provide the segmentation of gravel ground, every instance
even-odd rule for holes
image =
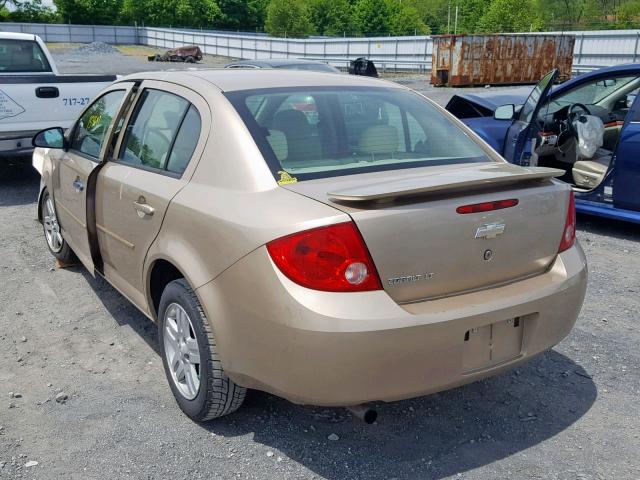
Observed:
[[[590,278],[586,302],[575,329],[560,345],[511,373],[431,396],[378,406],[379,422],[368,427],[341,409],[302,407],[263,393],[251,392],[245,406],[235,415],[201,425],[192,422],[176,407],[159,360],[155,327],[103,280],[93,278],[82,268],[57,269],[47,249],[34,207],[39,179],[29,166],[0,164],[0,303],[0,478],[69,479],[137,478],[374,479],[640,479],[640,421],[638,398],[640,392],[639,311],[640,227],[588,217],[578,217],[578,236],[590,261]],[[84,71],[122,73],[149,68],[141,55],[106,54],[85,58]],[[64,71],[78,71],[74,53],[54,52]],[[438,91],[438,102],[446,100],[447,91]]]

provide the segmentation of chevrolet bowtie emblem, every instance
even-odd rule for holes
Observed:
[[[505,224],[499,223],[492,223],[479,226],[477,229],[475,236],[476,239],[481,238],[489,239],[491,238],[495,238],[499,235],[503,234],[505,230]]]

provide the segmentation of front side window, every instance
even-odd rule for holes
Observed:
[[[124,90],[110,91],[97,100],[84,112],[76,126],[71,144],[72,149],[96,159],[99,157],[105,137],[123,99],[125,94]]]
[[[185,99],[171,93],[147,88],[142,94],[127,126],[119,158],[121,162],[137,166],[160,170],[164,170],[177,174],[182,174],[192,155],[200,135],[201,123],[198,111]]]
[[[361,87],[316,87],[312,88],[285,88],[230,92],[225,94],[243,118],[276,178],[283,170],[301,180],[364,172],[443,164],[491,161],[479,145],[429,103],[414,93],[402,89]]]
[[[0,39],[0,72],[52,72],[51,67],[46,57],[37,42],[29,40]]]

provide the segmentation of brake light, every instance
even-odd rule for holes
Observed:
[[[456,209],[456,212],[460,214],[467,214],[491,211],[496,210],[508,208],[518,205],[519,201],[518,199],[508,199],[506,200],[501,200],[461,206]]]
[[[570,195],[566,219],[562,237],[558,252],[558,254],[572,247],[575,243],[576,227],[576,217],[574,193],[570,190],[569,195]]]
[[[294,282],[311,289],[335,292],[357,292],[377,290],[382,288],[378,275],[365,243],[353,222],[346,222],[299,232],[273,241],[267,244],[267,249],[272,259],[281,272]]]

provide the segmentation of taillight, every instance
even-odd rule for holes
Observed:
[[[305,287],[317,290],[337,292],[357,292],[378,290],[382,288],[377,272],[363,239],[353,222],[346,222],[299,232],[273,241],[267,244],[267,249],[276,266],[291,280]]]
[[[575,201],[573,191],[569,191],[570,195],[566,219],[562,237],[558,252],[558,254],[572,247],[575,243],[576,225],[576,220]]]
[[[507,199],[504,200],[485,202],[457,207],[456,212],[460,214],[467,214],[484,212],[508,208],[518,205],[519,201],[518,199]]]

